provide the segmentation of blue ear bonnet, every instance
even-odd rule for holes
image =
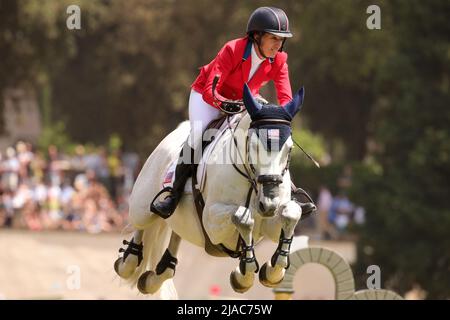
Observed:
[[[304,88],[302,87],[294,96],[291,101],[281,107],[271,104],[262,105],[255,100],[247,84],[244,84],[243,93],[243,100],[245,107],[251,118],[250,130],[256,133],[267,151],[279,151],[287,140],[291,135],[291,122],[296,113],[299,111],[303,103],[304,95]],[[278,122],[275,120],[283,120]]]
[[[292,133],[290,125],[275,123],[263,123],[255,125],[251,125],[257,120],[274,119],[285,120],[290,122],[292,120],[292,116],[282,107],[268,104],[269,105],[263,105],[261,109],[256,112],[252,117],[252,123],[250,126],[250,132],[257,134],[265,149],[265,150],[279,152]]]

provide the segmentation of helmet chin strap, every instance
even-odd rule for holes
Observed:
[[[258,38],[254,38],[255,41],[258,47],[259,54],[265,59],[268,59],[268,57],[264,54],[262,49],[261,47],[261,43],[260,39],[262,38],[256,39]]]
[[[286,40],[286,38],[284,38],[281,46],[279,50],[279,52],[282,52],[283,50],[284,45]]]

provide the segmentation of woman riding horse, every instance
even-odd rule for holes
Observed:
[[[192,174],[197,160],[194,156],[197,150],[202,147],[202,135],[208,124],[223,115],[222,110],[234,112],[238,107],[235,103],[242,98],[244,83],[247,83],[253,95],[257,96],[261,87],[273,79],[280,105],[284,105],[293,99],[289,78],[287,60],[287,53],[283,52],[283,46],[286,39],[292,37],[289,27],[288,17],[282,9],[271,7],[260,7],[251,14],[247,26],[247,36],[227,42],[219,52],[215,59],[208,64],[202,67],[199,75],[192,85],[189,102],[189,117],[191,129],[187,144],[182,150],[189,151],[190,157],[182,152],[175,170],[175,180],[170,194],[162,201],[155,201],[151,206],[151,211],[165,219],[171,216],[175,210],[183,193],[185,183]],[[316,207],[311,203],[300,203],[303,213],[311,212]],[[220,79],[216,86],[217,94],[213,96],[212,90],[214,79],[218,75]]]

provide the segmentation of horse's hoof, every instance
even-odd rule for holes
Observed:
[[[174,274],[174,270],[170,268],[166,268],[162,274],[158,274],[153,271],[147,271],[142,274],[138,280],[137,286],[140,292],[144,294],[153,294],[157,292],[161,287],[164,281],[173,278]]]
[[[277,285],[281,283],[284,277],[284,275],[282,276],[280,280],[276,282],[272,282],[268,280],[267,275],[267,271],[268,263],[266,262],[261,268],[259,272],[259,280],[261,284],[267,287],[272,288],[276,287]]]
[[[123,279],[127,279],[132,276],[135,271],[137,267],[137,261],[134,261],[130,256],[124,261],[122,257],[117,259],[114,264],[114,269],[117,274]]]
[[[115,262],[114,265],[114,269],[116,273],[120,276],[119,271],[119,266],[121,262],[122,258],[118,258]]]
[[[153,277],[155,276],[155,272],[153,271],[146,271],[140,276],[137,283],[137,287],[139,291],[143,294],[148,294],[153,292],[151,292],[147,291],[147,281],[148,277]]]
[[[243,293],[249,290],[251,286],[245,287],[240,284],[237,279],[236,272],[237,271],[232,271],[230,275],[230,282],[231,286],[235,292],[239,293]]]

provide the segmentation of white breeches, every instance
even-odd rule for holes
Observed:
[[[188,141],[189,146],[194,149],[201,148],[202,138],[203,133],[207,126],[211,121],[216,119],[221,116],[221,111],[215,108],[204,101],[202,95],[196,91],[192,89],[190,94],[189,103],[189,117],[191,129],[190,134]]]

